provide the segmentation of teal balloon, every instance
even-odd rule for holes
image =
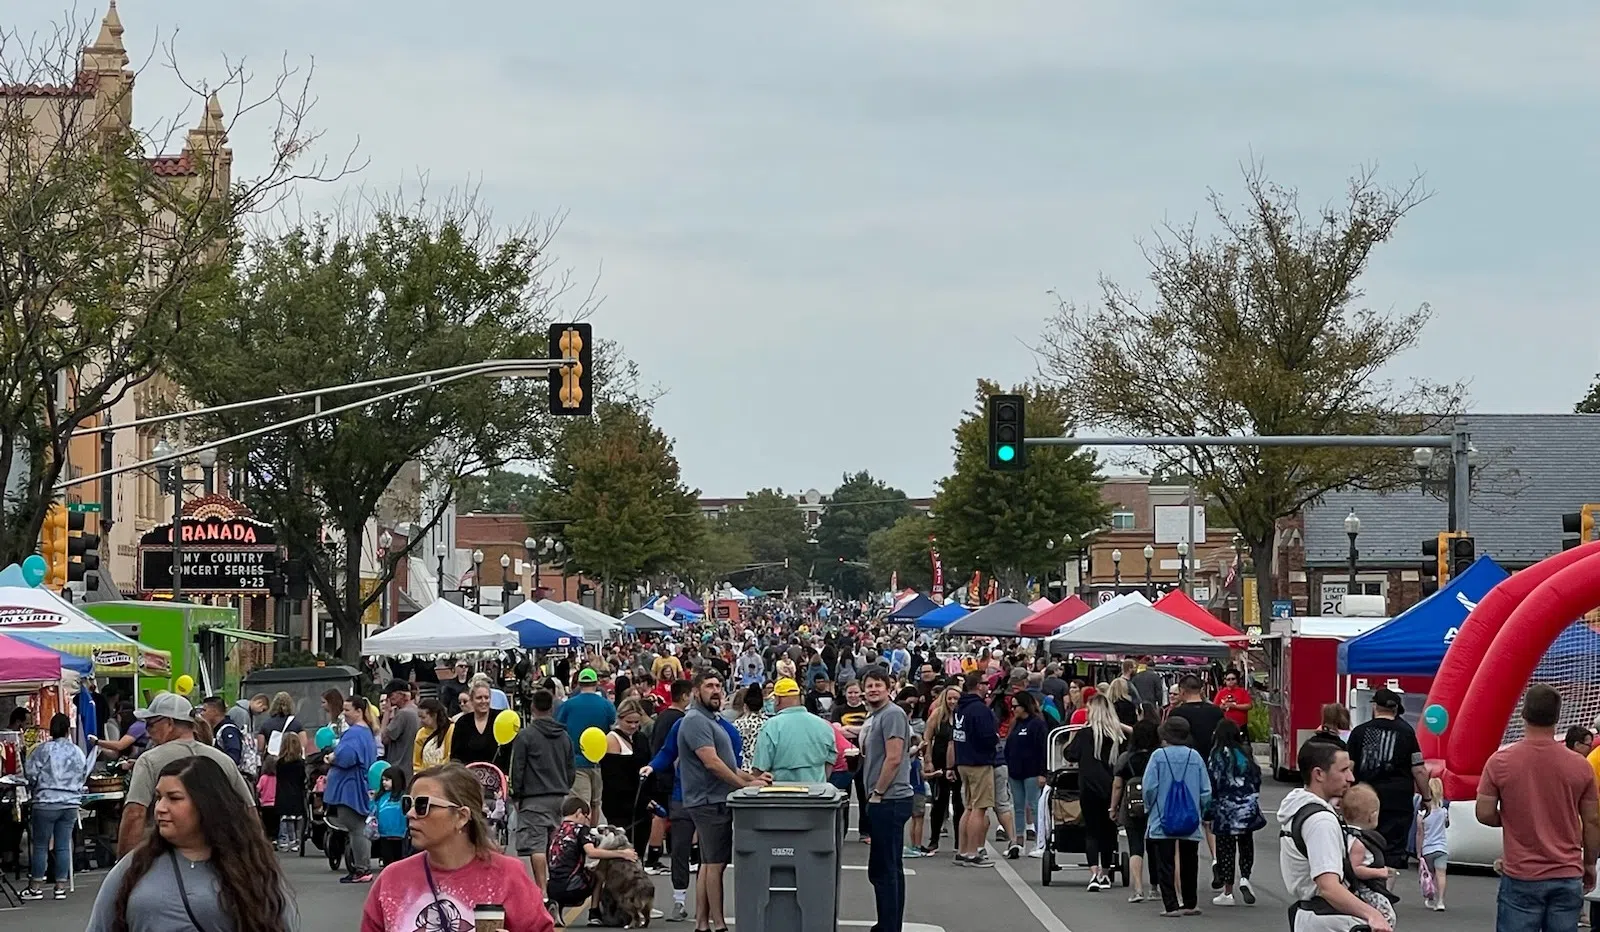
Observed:
[[[32,554],[25,558],[21,566],[24,578],[29,587],[38,587],[45,579],[48,569],[47,561],[40,554]]]
[[[337,735],[331,725],[324,725],[315,733],[315,741],[316,745],[319,750],[326,750],[334,746],[337,742]]]
[[[1449,712],[1440,704],[1431,704],[1424,709],[1422,718],[1425,726],[1430,732],[1436,735],[1442,734],[1448,726],[1449,720]]]
[[[375,793],[379,791],[381,784],[381,779],[390,766],[389,762],[382,760],[378,760],[373,763],[369,769],[368,775],[369,789]]]

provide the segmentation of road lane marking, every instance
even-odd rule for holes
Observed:
[[[1006,883],[1040,923],[1045,932],[1073,932],[1059,917],[1055,915],[1036,893],[1028,886],[994,846],[986,844],[995,865],[995,869]]]
[[[944,927],[938,925],[906,921],[902,923],[902,932],[945,932]],[[870,928],[877,925],[876,921],[866,920],[838,920],[836,924],[840,927],[857,928]],[[737,925],[735,917],[728,917],[727,921],[730,926]]]

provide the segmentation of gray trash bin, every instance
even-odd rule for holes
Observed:
[[[839,907],[844,836],[843,812],[849,796],[830,784],[780,784],[769,787],[748,787],[733,792],[727,800],[733,814],[735,871],[734,876],[735,922],[741,930],[770,932],[836,932]]]

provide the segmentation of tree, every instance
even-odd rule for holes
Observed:
[[[457,512],[491,514],[531,514],[538,496],[547,488],[547,483],[539,476],[513,469],[492,469],[483,474],[462,477],[457,486]]]
[[[241,250],[224,312],[185,328],[176,376],[191,400],[210,405],[502,358],[543,358],[544,326],[562,289],[550,281],[547,249],[554,226],[531,223],[501,231],[467,198],[455,198],[435,206],[381,207],[370,217],[317,218],[277,236],[258,238]],[[428,476],[446,489],[418,519],[408,545],[413,548],[445,513],[460,477],[545,455],[549,428],[546,381],[474,377],[374,403],[363,409],[263,435],[226,451],[227,459],[247,473],[247,503],[276,524],[291,553],[306,559],[312,584],[338,630],[342,655],[353,660],[359,648],[361,614],[379,595],[361,590],[363,530],[406,466],[421,461]],[[230,436],[313,410],[305,401],[224,412],[204,420],[213,436]],[[380,577],[391,577],[399,553],[386,560]]]
[[[1575,413],[1586,414],[1600,414],[1600,377],[1597,377],[1587,396],[1575,406]]]
[[[744,575],[739,572],[753,561],[750,550],[744,538],[730,529],[725,520],[702,517],[699,531],[692,536],[695,542],[682,553],[677,564],[670,569],[687,591],[696,593],[707,590],[732,577],[743,579]]]
[[[995,382],[978,381],[975,407],[955,426],[954,472],[940,482],[934,510],[937,544],[947,565],[996,576],[1007,591],[1017,593],[1028,575],[1043,575],[1060,563],[1048,544],[1068,534],[1078,536],[1107,522],[1107,510],[1101,499],[1093,454],[1068,447],[1029,447],[1025,471],[1000,472],[988,468],[985,398],[1001,390]],[[1011,391],[1025,395],[1025,430],[1029,436],[1062,436],[1071,420],[1064,390],[1040,385],[1021,385]]]
[[[867,540],[867,561],[869,565],[872,585],[886,590],[897,576],[900,587],[911,587],[926,592],[932,588],[931,536],[935,526],[927,516],[913,513],[902,517],[890,526],[873,532]]]
[[[770,591],[801,588],[815,575],[816,551],[809,541],[797,500],[780,489],[763,489],[748,493],[744,503],[731,507],[725,521],[726,529],[741,538],[750,554],[751,562],[768,565],[735,574],[731,582],[741,588],[753,586]]]
[[[541,522],[560,522],[571,568],[603,582],[605,601],[615,612],[623,609],[628,587],[637,580],[673,569],[695,546],[704,521],[697,508],[698,492],[684,487],[671,440],[652,423],[648,407],[634,401],[602,401],[596,405],[595,417],[567,420],[552,451],[548,491],[540,497],[534,513]]]
[[[112,7],[92,44],[87,31],[65,24],[41,47],[14,33],[0,33],[0,164],[0,364],[0,475],[7,485],[0,506],[0,563],[11,563],[34,551],[44,517],[68,462],[68,440],[173,364],[183,329],[211,321],[223,310],[216,299],[229,277],[226,243],[237,236],[244,219],[279,202],[298,180],[338,177],[325,163],[303,163],[315,135],[305,131],[306,95],[286,73],[259,95],[240,69],[228,72],[212,91],[190,86],[203,113],[178,154],[161,154],[172,127],[139,127],[132,122],[133,72],[128,70],[120,20]],[[222,99],[232,102],[235,114],[276,115],[275,149],[251,155],[262,171],[251,178],[234,178]]]
[[[905,493],[862,471],[852,475],[846,473],[841,483],[826,500],[826,508],[816,532],[818,543],[818,576],[834,589],[849,596],[858,597],[868,594],[875,584],[867,567],[868,539],[872,533],[888,527],[912,511]]]
[[[1426,197],[1417,181],[1395,190],[1380,188],[1369,171],[1352,178],[1343,202],[1303,215],[1296,192],[1270,183],[1258,167],[1245,171],[1246,208],[1236,213],[1214,192],[1209,201],[1219,230],[1204,235],[1195,224],[1165,228],[1146,252],[1154,298],[1140,300],[1112,282],[1102,282],[1100,306],[1088,310],[1063,302],[1046,329],[1039,353],[1085,423],[1125,435],[1309,435],[1438,432],[1437,424],[1462,408],[1462,387],[1417,383],[1399,388],[1380,377],[1387,366],[1417,342],[1431,314],[1427,306],[1396,315],[1365,309],[1359,282],[1374,249],[1391,238],[1399,222]],[[1335,447],[1187,447],[1153,450],[1158,467],[1197,474],[1201,490],[1218,504],[1249,544],[1258,576],[1262,618],[1269,615],[1273,589],[1273,542],[1277,524],[1337,488],[1390,489],[1416,483],[1407,452]]]

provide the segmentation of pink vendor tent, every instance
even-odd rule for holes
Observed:
[[[38,683],[53,682],[61,679],[61,668],[60,657],[56,652],[12,638],[0,635],[0,683]]]

